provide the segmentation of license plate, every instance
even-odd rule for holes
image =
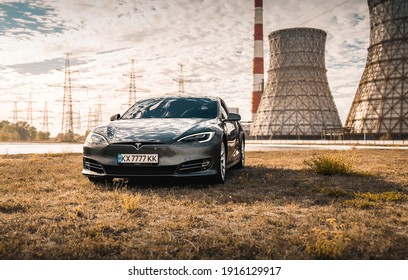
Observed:
[[[144,164],[157,164],[158,162],[158,154],[118,154],[118,163],[125,163]]]

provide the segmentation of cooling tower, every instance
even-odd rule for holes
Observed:
[[[322,30],[310,28],[292,28],[273,32],[269,34],[270,54],[270,63],[268,73],[268,80],[265,91],[261,99],[256,118],[251,128],[251,135],[264,138],[277,138],[300,139],[320,137],[322,129],[341,127],[341,121],[328,84],[325,65],[325,49],[326,33]]]
[[[368,0],[370,19],[370,43],[366,65],[363,73],[346,122],[346,126],[351,127],[355,133],[367,135],[373,139],[402,139],[408,137],[408,0]]]

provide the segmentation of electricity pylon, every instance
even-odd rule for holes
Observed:
[[[31,126],[33,126],[33,117],[32,112],[33,114],[32,107],[33,102],[32,99],[32,94],[30,91],[29,96],[29,100],[27,101],[25,101],[23,102],[27,102],[28,106],[27,107],[27,123]]]
[[[22,101],[21,100],[17,100],[16,99],[12,100],[2,100],[2,102],[10,102],[14,103],[13,114],[13,123],[17,123],[19,119],[18,114],[18,113],[22,111],[18,109],[18,102]]]
[[[138,76],[136,75],[135,66],[135,59],[131,59],[131,70],[129,74],[125,74],[122,76],[129,77],[129,86],[126,88],[120,89],[116,91],[126,91],[129,93],[128,100],[128,107],[129,107],[134,104],[137,100],[137,92],[150,92],[149,90],[140,88],[137,88],[136,83],[136,78],[139,78],[143,76]]]
[[[99,101],[97,105],[98,106],[97,109],[97,123],[98,121],[97,125],[101,125],[102,123],[102,106],[104,105],[101,100],[101,95],[99,95]]]
[[[185,82],[191,82],[191,80],[187,80],[184,78],[183,69],[184,65],[183,64],[179,64],[180,68],[179,73],[179,78],[172,80],[178,82],[179,87],[178,88],[178,94],[179,96],[183,96],[185,94],[185,90],[184,86]]]
[[[42,131],[45,132],[49,132],[49,112],[48,108],[47,101],[45,101],[42,120],[41,126],[42,124]]]
[[[63,70],[65,75],[64,82],[61,86],[61,84],[49,85],[55,87],[64,87],[64,94],[62,102],[63,102],[62,115],[62,122],[61,126],[62,140],[65,141],[73,141],[74,132],[73,117],[73,112],[72,89],[75,88],[87,88],[86,86],[78,85],[73,85],[71,81],[71,73],[78,72],[77,70],[75,71],[70,70],[70,63],[69,58],[72,53],[65,53],[66,57],[65,67]]]
[[[13,116],[13,123],[17,123],[18,121],[18,111],[19,113],[18,107],[17,105],[18,101],[14,101],[14,105]]]

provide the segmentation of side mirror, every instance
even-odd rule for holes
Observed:
[[[121,114],[115,114],[111,116],[110,121],[114,121],[119,120],[121,116],[119,115]]]
[[[239,114],[233,113],[229,113],[227,118],[226,121],[239,121],[241,120],[241,116]]]

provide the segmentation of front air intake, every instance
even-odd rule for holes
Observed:
[[[208,169],[211,168],[212,164],[212,159],[202,159],[204,160],[199,160],[191,161],[181,164],[177,171],[179,173],[189,173],[203,171]]]

